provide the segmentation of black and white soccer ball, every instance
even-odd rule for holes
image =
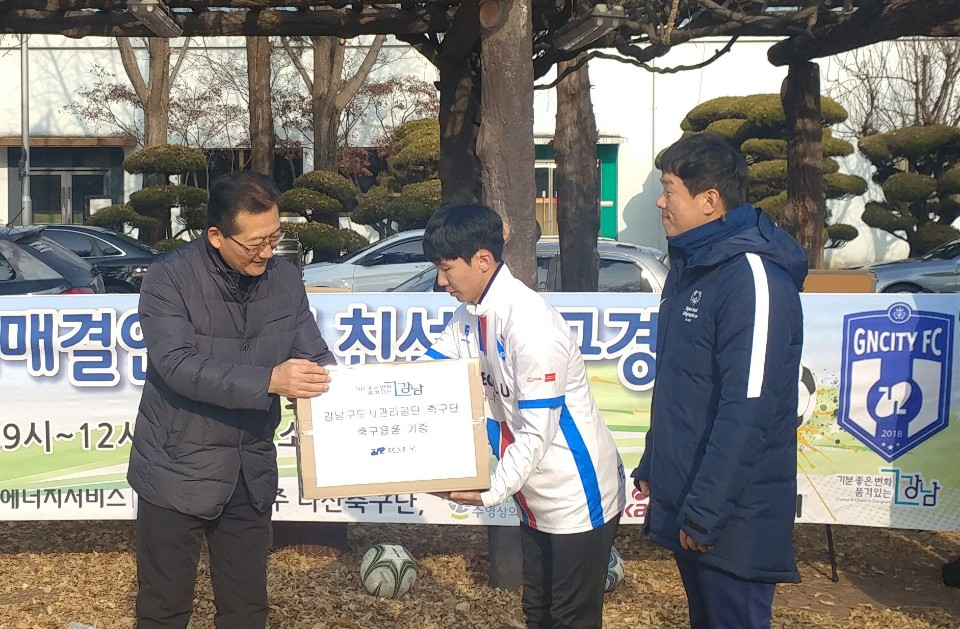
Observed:
[[[411,554],[403,546],[393,543],[379,543],[370,548],[365,554],[361,562],[360,571],[361,580],[368,593],[377,596],[389,598],[396,598],[408,592],[416,581],[418,570],[418,564]]]
[[[623,582],[625,572],[625,568],[623,560],[616,548],[612,548],[608,560],[608,566],[605,589],[606,594],[612,592]]]
[[[817,403],[817,384],[812,370],[801,360],[799,374],[797,425],[798,428],[809,421],[812,417]]]

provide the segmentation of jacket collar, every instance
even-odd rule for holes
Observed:
[[[498,265],[480,298],[477,304],[467,304],[467,310],[472,314],[478,316],[482,316],[495,307],[498,300],[498,295],[504,290],[505,285],[511,282],[514,278],[505,263],[501,261]]]
[[[236,290],[242,299],[246,299],[252,292],[253,288],[262,276],[253,277],[243,276],[224,261],[219,251],[211,245],[205,233],[202,237],[206,254],[203,258],[204,264],[211,273],[222,277],[228,287]]]
[[[678,252],[691,263],[705,256],[709,256],[709,251],[717,244],[737,234],[757,225],[757,213],[751,205],[744,204],[716,219],[678,235],[666,238],[672,250]]]
[[[806,253],[796,240],[784,230],[770,221],[764,213],[749,204],[745,204],[726,214],[726,221],[716,220],[674,237],[668,238],[670,248],[671,270],[680,273],[687,267],[712,267],[743,253],[754,253],[785,270],[799,290],[807,273],[808,262]]]

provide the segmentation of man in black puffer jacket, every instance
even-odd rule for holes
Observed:
[[[310,398],[327,391],[329,377],[323,365],[335,363],[312,315],[297,267],[271,253],[281,235],[276,187],[268,177],[241,171],[215,181],[208,204],[209,227],[204,237],[169,252],[150,266],[142,285],[139,307],[140,320],[148,353],[148,366],[128,468],[128,481],[139,496],[137,522],[138,595],[136,604],[137,628],[186,627],[192,612],[194,588],[201,543],[206,536],[217,612],[215,622],[218,629],[263,629],[268,613],[266,574],[271,508],[277,495],[278,473],[273,436],[280,420],[281,397]]]
[[[799,582],[792,544],[796,489],[796,415],[802,339],[802,317],[799,292],[807,272],[807,255],[796,241],[746,201],[747,165],[738,150],[716,135],[703,134],[684,138],[666,150],[661,159],[663,193],[657,202],[668,239],[671,265],[659,311],[657,341],[657,371],[651,422],[643,455],[633,477],[640,492],[650,497],[647,525],[651,541],[674,552],[686,590],[693,629],[768,629],[776,582]]]

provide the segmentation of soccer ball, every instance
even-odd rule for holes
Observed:
[[[607,593],[613,592],[620,584],[623,580],[625,572],[624,562],[616,548],[611,548],[608,563],[605,591]]]
[[[817,385],[813,374],[809,367],[801,361],[800,365],[798,395],[797,426],[798,428],[810,420],[813,415],[816,406],[817,398]]]
[[[360,571],[361,580],[366,590],[372,595],[390,598],[396,598],[408,592],[414,584],[417,576],[418,566],[416,561],[408,551],[401,545],[392,543],[380,543],[370,548],[365,554],[361,562]]]

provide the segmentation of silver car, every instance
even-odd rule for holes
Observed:
[[[423,229],[401,232],[373,243],[335,262],[324,262],[307,265],[303,270],[303,281],[306,286],[347,289],[357,292],[370,292],[383,291],[400,283],[432,265],[424,256],[422,247]]]
[[[960,291],[960,238],[956,238],[933,249],[920,257],[865,267],[876,275],[876,291],[887,293],[939,293]]]
[[[663,253],[657,249],[601,238],[597,242],[600,261],[598,284],[598,292],[642,292],[653,293],[662,291],[668,269],[662,261]],[[537,244],[538,290],[542,292],[560,292],[560,271],[559,242],[556,237],[545,236]],[[400,292],[428,292],[434,289],[437,271],[432,266],[390,290]]]

